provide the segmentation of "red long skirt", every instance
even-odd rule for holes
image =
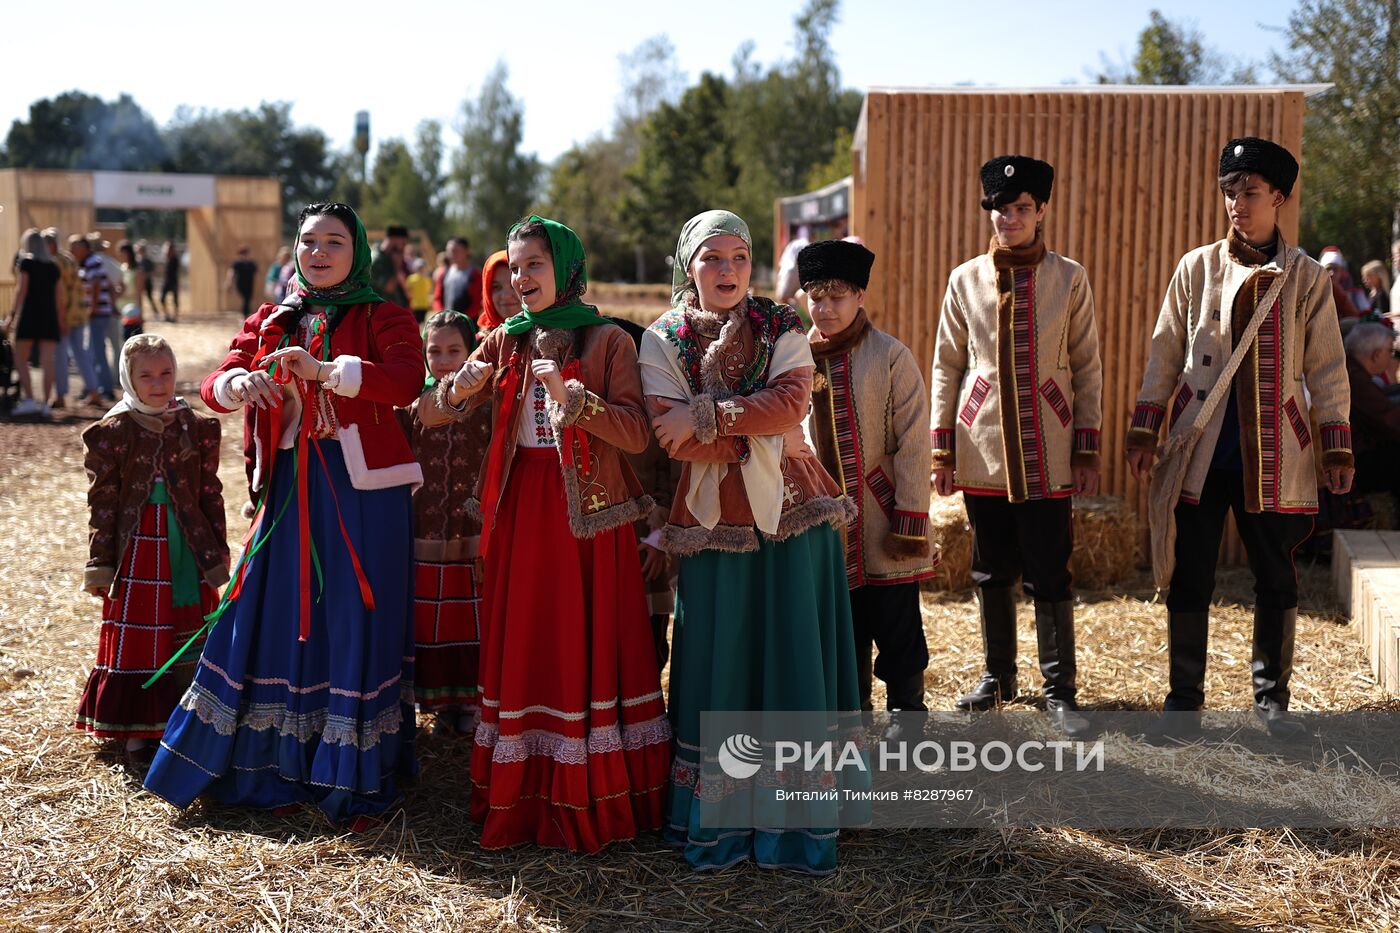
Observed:
[[[101,738],[161,738],[169,716],[189,685],[202,648],[202,641],[191,645],[179,662],[149,688],[141,687],[203,623],[203,617],[218,605],[218,593],[214,588],[201,583],[201,604],[174,607],[166,523],[169,509],[163,504],[147,503],[123,556],[113,594],[105,597],[96,662],[82,694],[74,725]]]
[[[479,559],[441,562],[418,560],[415,565],[415,693],[418,704],[424,710],[453,710],[463,713],[475,713],[477,709],[481,601],[478,581]]]
[[[588,539],[575,539],[569,528],[558,456],[553,448],[519,450],[498,509],[498,519],[486,562],[481,664],[482,715],[471,757],[471,818],[483,824],[481,845],[498,849],[527,842],[588,852],[661,826],[669,763],[671,728],[665,716],[634,534],[630,523]]]

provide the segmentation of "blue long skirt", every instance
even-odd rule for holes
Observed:
[[[290,451],[279,451],[257,541],[288,497],[294,497],[261,550],[249,562],[241,592],[210,631],[192,685],[171,717],[145,783],[146,788],[180,807],[202,794],[227,804],[269,809],[300,802],[314,803],[335,821],[380,813],[398,799],[397,778],[415,774],[412,597],[412,518],[409,486],[365,491],[352,487],[338,441],[320,441],[326,467],[312,450],[307,461],[310,530],[325,586],[318,589],[314,574],[309,638],[299,642],[299,537],[294,459]],[[376,609],[365,610],[332,495],[333,486],[345,528],[371,584]]]

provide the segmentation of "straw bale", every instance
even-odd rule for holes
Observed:
[[[1127,581],[1135,575],[1138,566],[1139,524],[1134,510],[1119,496],[1076,496],[1073,502],[1074,548],[1071,564],[1075,585],[1084,588],[1101,588]]]

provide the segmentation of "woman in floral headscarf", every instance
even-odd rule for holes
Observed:
[[[313,204],[301,211],[293,294],[280,304],[265,304],[246,320],[222,365],[202,382],[201,397],[214,411],[246,410],[251,493],[256,509],[241,559],[212,625],[193,683],[172,717],[145,783],[148,789],[181,807],[205,792],[219,801],[289,813],[313,803],[331,818],[362,830],[398,799],[397,778],[414,773],[411,490],[423,480],[393,409],[413,402],[423,384],[423,349],[411,312],[385,301],[369,286],[370,248],[358,216],[344,204]]]
[[[715,869],[750,858],[762,865],[823,873],[835,870],[837,826],[868,820],[868,809],[853,804],[776,805],[772,776],[761,771],[752,783],[739,785],[715,768],[713,755],[701,762],[700,714],[709,711],[811,711],[826,714],[843,739],[860,741],[860,701],[842,541],[838,529],[855,510],[806,444],[801,426],[809,407],[815,366],[803,325],[791,308],[749,295],[751,240],[745,221],[727,211],[708,211],[691,219],[682,230],[675,256],[673,308],[648,328],[640,354],[644,392],[658,438],[672,457],[684,463],[661,548],[681,557],[670,682],[670,713],[677,741],[666,835],[697,869]],[[715,817],[781,810],[782,820],[757,824],[788,829],[718,828]],[[837,786],[855,787],[850,777],[837,777]],[[738,797],[750,798],[735,809],[727,808]]]
[[[483,823],[481,845],[496,848],[531,842],[589,852],[661,825],[670,746],[633,525],[653,507],[622,455],[641,452],[649,442],[634,345],[626,333],[580,300],[587,286],[584,247],[571,229],[554,221],[533,216],[511,230],[508,240],[509,266],[520,311],[495,328],[462,368],[419,402],[419,417],[426,426],[490,402],[494,432],[480,482],[485,617],[480,652],[481,716],[471,762],[471,817]]]

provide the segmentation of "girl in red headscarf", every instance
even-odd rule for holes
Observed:
[[[505,318],[520,311],[520,300],[513,292],[507,250],[501,250],[492,254],[485,263],[481,277],[482,291],[482,310],[477,319],[479,330],[477,337],[478,343],[484,341],[489,333],[504,322]]]

